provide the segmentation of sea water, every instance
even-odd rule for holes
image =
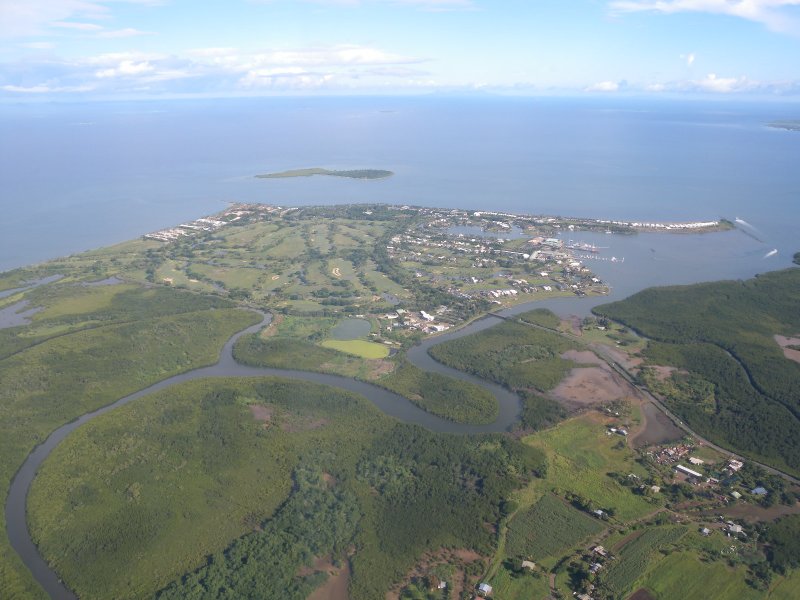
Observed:
[[[736,278],[790,265],[792,254],[800,249],[800,168],[800,134],[766,127],[771,120],[798,118],[800,110],[791,104],[605,99],[460,98],[458,97],[282,98],[0,105],[0,271],[116,242],[224,209],[226,201],[297,205],[375,202],[629,220],[710,220],[724,217],[746,221],[742,231],[708,235],[581,236],[579,240],[610,247],[601,256],[615,256],[625,262],[585,261],[614,286],[627,292],[655,283],[681,283],[720,278]],[[316,166],[332,168],[380,168],[396,172],[390,179],[367,181],[327,177],[256,180],[255,174]]]

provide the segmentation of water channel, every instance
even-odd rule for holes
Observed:
[[[426,340],[408,352],[408,359],[421,369],[433,371],[472,382],[483,387],[496,397],[499,407],[498,416],[494,423],[483,425],[469,425],[456,423],[425,412],[404,397],[369,383],[335,375],[292,370],[246,366],[235,361],[232,352],[234,344],[243,335],[256,332],[270,322],[272,316],[265,313],[262,321],[235,334],[225,344],[215,365],[197,369],[168,378],[96,410],[85,414],[53,431],[47,439],[30,453],[12,481],[5,508],[7,534],[11,544],[35,579],[53,600],[76,600],[76,595],[68,589],[39,553],[28,531],[26,512],[27,495],[39,467],[55,448],[72,432],[94,418],[141,398],[174,385],[197,379],[213,377],[254,377],[277,376],[332,386],[359,394],[365,397],[384,413],[405,422],[419,425],[436,432],[470,434],[507,431],[515,423],[521,410],[518,396],[500,386],[445,366],[433,360],[426,351],[433,345],[480,331],[499,322],[497,317],[487,316],[473,322],[463,328]],[[532,305],[522,305],[506,312],[517,312],[532,308]]]
[[[157,391],[179,383],[210,377],[250,377],[277,376],[328,385],[360,394],[389,416],[439,432],[470,434],[507,431],[516,422],[521,408],[519,398],[505,388],[438,363],[427,352],[433,345],[481,331],[499,322],[499,318],[487,315],[459,329],[428,338],[408,351],[407,357],[416,367],[474,383],[488,390],[498,401],[498,416],[494,423],[483,425],[458,424],[427,413],[402,396],[368,383],[340,376],[292,370],[250,367],[237,363],[232,356],[233,345],[243,335],[257,331],[269,322],[270,315],[265,314],[262,322],[235,334],[224,346],[217,364],[187,372],[164,380],[81,417],[57,429],[28,456],[12,482],[5,508],[6,523],[9,540],[37,581],[53,599],[68,600],[76,598],[44,560],[30,537],[26,517],[26,500],[29,489],[39,467],[57,445],[73,431],[95,417]],[[550,299],[525,303],[496,312],[502,316],[513,316],[535,308],[547,308],[560,315],[587,315],[594,306],[622,298],[651,285],[678,284],[723,278],[743,278],[766,269],[763,243],[744,236],[739,230],[711,235],[683,235],[678,238],[662,234],[641,234],[637,236],[605,236],[601,234],[581,234],[581,242],[610,246],[607,253],[628,258],[627,262],[598,261],[590,266],[602,278],[616,283],[609,295]],[[1,297],[26,288],[0,293]],[[344,333],[352,338],[349,328]]]

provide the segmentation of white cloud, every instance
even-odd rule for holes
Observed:
[[[330,6],[355,7],[361,6],[367,4],[379,3],[402,6],[410,6],[429,11],[443,11],[472,9],[476,6],[473,0],[300,0],[307,3]],[[251,0],[251,2],[258,3],[274,3],[280,0]]]
[[[111,17],[110,5],[121,2],[148,5],[159,5],[161,0],[0,0],[0,37],[21,37],[42,34],[52,27],[77,29],[86,31],[103,29],[90,21],[101,21]]]
[[[798,20],[790,14],[791,9],[800,6],[800,0],[613,0],[608,4],[614,12],[656,12],[666,14],[672,14],[686,12],[696,12],[734,16],[763,24],[773,30],[783,32],[798,31]]]
[[[20,44],[21,47],[32,49],[41,50],[46,50],[55,48],[55,44],[51,42],[46,42],[42,41],[40,42],[31,42]]]
[[[273,65],[291,65],[314,66],[339,65],[374,65],[407,64],[421,61],[418,59],[390,53],[378,48],[372,47],[348,44],[309,48],[297,50],[275,50],[257,53],[244,56],[243,64],[248,64],[256,66]]]
[[[132,60],[122,60],[114,67],[99,70],[95,72],[95,76],[100,79],[118,77],[127,77],[136,76],[155,71],[155,67],[148,61],[137,62]]]
[[[721,77],[713,72],[700,79],[692,79],[661,83],[653,83],[645,86],[644,91],[658,93],[662,92],[675,93],[737,94],[752,93],[775,95],[797,94],[798,83],[790,81],[761,82],[750,79],[744,76],[736,77]]]
[[[719,77],[715,74],[711,73],[701,80],[697,80],[688,82],[689,87],[692,87],[697,90],[725,94],[736,92],[750,91],[759,87],[758,83],[750,81],[745,77],[733,78],[735,77]]]
[[[681,54],[680,57],[681,59],[686,61],[687,66],[692,66],[696,59],[696,55],[693,53],[690,53],[686,54]]]
[[[147,35],[153,35],[153,32],[143,31],[133,28],[122,28],[124,29],[110,30],[104,30],[97,33],[96,37],[109,39],[118,38],[124,38]]]
[[[65,21],[54,21],[49,24],[52,27],[82,31],[99,31],[104,28],[98,24],[92,23]]]
[[[591,85],[584,88],[584,92],[617,92],[620,88],[620,84],[616,82],[610,81],[603,81]]]
[[[4,91],[15,93],[30,94],[65,93],[90,92],[93,88],[87,85],[81,86],[53,86],[46,84],[39,84],[32,86],[27,86],[5,85],[0,88]]]

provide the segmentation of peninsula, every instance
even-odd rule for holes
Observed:
[[[768,123],[768,127],[790,131],[800,131],[800,120],[782,120]]]
[[[289,170],[273,173],[256,175],[256,178],[271,179],[284,178],[307,177],[318,175],[349,178],[354,179],[384,179],[394,175],[392,171],[376,169],[333,170],[315,167],[317,168],[306,168]]]
[[[472,598],[476,589],[506,600],[555,597],[777,600],[792,597],[800,582],[800,442],[796,405],[800,369],[792,349],[800,337],[800,269],[792,268],[744,281],[662,288],[597,308],[592,316],[563,320],[533,301],[606,295],[609,286],[588,267],[611,249],[578,241],[581,232],[621,234],[719,231],[726,221],[671,223],[587,219],[378,204],[288,207],[236,203],[223,211],[117,245],[0,274],[0,310],[14,317],[0,332],[0,487],[6,498],[4,522],[0,523],[0,588],[8,598],[159,598],[266,597],[277,588],[289,599]]]

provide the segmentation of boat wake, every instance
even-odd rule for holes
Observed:
[[[761,231],[743,219],[736,217],[733,221],[739,226],[738,228],[739,230],[759,242],[764,243],[764,241],[757,236],[763,235]]]

